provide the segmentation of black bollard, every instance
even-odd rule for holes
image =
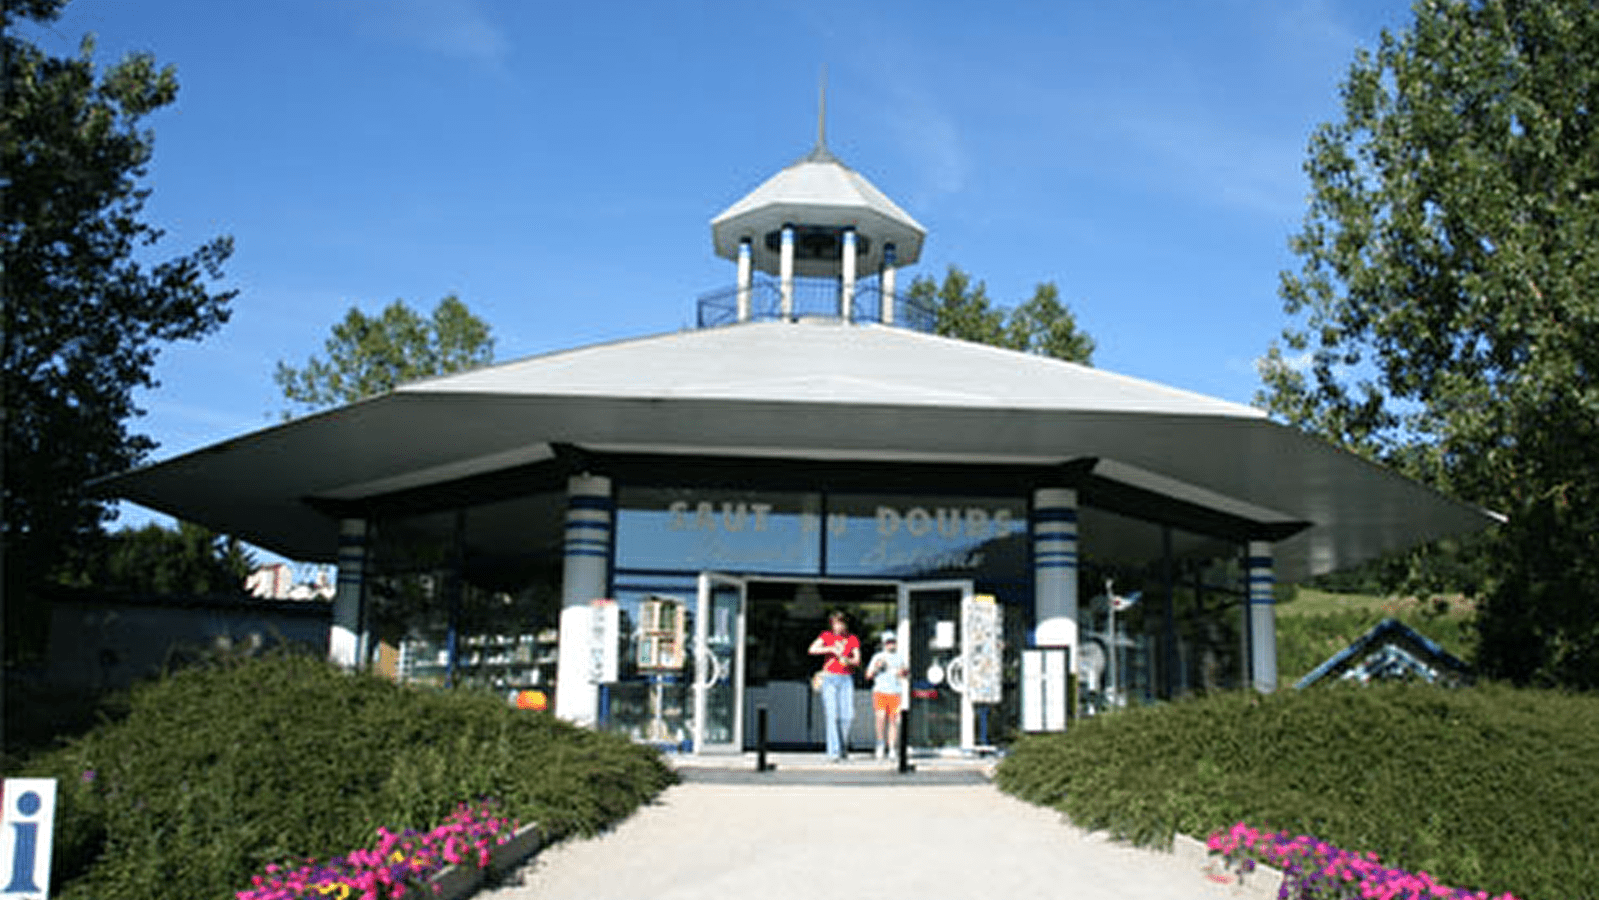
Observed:
[[[767,761],[768,726],[768,709],[764,706],[757,706],[757,757],[756,772],[766,772],[775,769],[776,765],[769,765]]]
[[[908,735],[910,720],[910,711],[906,709],[899,713],[900,718],[897,739],[897,757],[898,773],[907,774],[914,770],[908,759]]]

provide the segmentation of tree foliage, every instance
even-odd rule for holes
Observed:
[[[279,362],[274,377],[288,401],[313,409],[357,401],[386,392],[407,381],[452,373],[487,364],[493,359],[493,341],[490,326],[473,314],[454,294],[444,297],[426,319],[399,299],[371,318],[353,306],[324,343],[324,356],[312,356],[301,369]]]
[[[1294,323],[1263,361],[1264,400],[1276,415],[1368,456],[1386,460],[1458,497],[1508,514],[1508,524],[1457,552],[1431,550],[1411,572],[1426,575],[1440,557],[1450,557],[1450,576],[1481,598],[1479,662],[1491,673],[1521,680],[1599,687],[1599,371],[1599,8],[1583,0],[1422,0],[1407,31],[1384,35],[1375,51],[1358,53],[1342,88],[1343,118],[1315,131],[1306,166],[1314,191],[1303,229],[1291,242],[1302,268],[1283,276],[1281,294]]]
[[[916,277],[909,289],[909,297],[934,310],[934,330],[937,334],[1046,356],[1087,365],[1091,364],[1095,344],[1092,338],[1078,328],[1073,313],[1060,301],[1058,287],[1052,282],[1039,283],[1030,299],[1008,310],[991,305],[984,282],[973,283],[970,275],[952,264],[941,283],[929,277]]]
[[[106,593],[146,595],[200,595],[241,594],[255,561],[238,540],[226,537],[193,523],[179,522],[175,530],[151,523],[137,529],[122,529],[100,538],[88,553],[64,574],[62,580],[71,585]]]
[[[200,338],[225,324],[234,292],[211,289],[232,249],[231,238],[217,238],[184,255],[152,263],[162,231],[141,218],[150,190],[142,185],[152,153],[153,135],[141,125],[148,115],[173,102],[178,86],[173,68],[159,68],[149,54],[133,54],[97,73],[92,40],[85,38],[76,58],[53,58],[17,34],[21,18],[44,24],[57,18],[65,0],[3,0],[4,97],[0,99],[0,170],[7,180],[0,209],[0,250],[3,254],[3,356],[5,581],[13,601],[54,574],[66,554],[98,535],[107,510],[86,492],[86,483],[137,464],[155,445],[149,437],[131,432],[135,389],[155,387],[151,371],[161,345],[169,341]],[[9,620],[24,604],[7,604]]]

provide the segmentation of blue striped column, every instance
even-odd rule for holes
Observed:
[[[338,537],[337,576],[330,631],[328,652],[330,661],[349,670],[361,666],[361,645],[367,530],[365,519],[340,519]]]
[[[1251,681],[1255,688],[1264,693],[1274,692],[1278,683],[1275,623],[1274,567],[1271,543],[1255,541],[1248,544],[1247,559],[1251,659]]]
[[[1078,547],[1077,494],[1074,489],[1048,488],[1034,491],[1032,524],[1035,606],[1035,626],[1034,647],[1070,647],[1075,660],[1078,638],[1077,614],[1078,598]]]
[[[565,531],[563,583],[563,608],[560,621],[555,711],[558,716],[580,724],[594,724],[597,715],[598,691],[590,676],[590,601],[607,596],[614,509],[609,478],[584,474],[569,478]]]

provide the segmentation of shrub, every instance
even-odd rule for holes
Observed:
[[[1128,711],[1075,723],[1070,734],[1024,737],[998,770],[999,786],[1027,800],[1058,807],[1080,825],[1144,843],[1167,843],[1176,830],[1202,836],[1240,821],[1318,838],[1357,853],[1375,852],[1391,865],[1478,890],[1529,897],[1599,897],[1599,698],[1489,686],[1451,691],[1424,685],[1333,686],[1306,691],[1282,691],[1274,695],[1230,694]]]
[[[548,715],[512,710],[498,696],[473,692],[429,692],[339,670],[318,659],[281,656],[188,670],[134,690],[128,715],[27,766],[29,773],[60,778],[55,876],[62,898],[228,897],[266,865],[294,858],[328,858],[365,845],[378,829],[426,828],[445,819],[460,802],[493,796],[506,816],[539,823],[553,836],[591,832],[623,817],[670,782],[671,774],[655,753],[615,737],[571,726]]]

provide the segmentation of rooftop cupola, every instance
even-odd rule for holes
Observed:
[[[779,316],[789,320],[810,311],[796,308],[795,278],[826,279],[837,283],[837,315],[847,322],[865,317],[854,303],[861,277],[878,274],[879,319],[893,322],[895,268],[917,262],[927,230],[867,180],[836,157],[826,145],[824,91],[814,148],[711,220],[716,255],[738,262],[737,320],[744,321],[759,315],[750,305],[755,270],[778,278]]]

